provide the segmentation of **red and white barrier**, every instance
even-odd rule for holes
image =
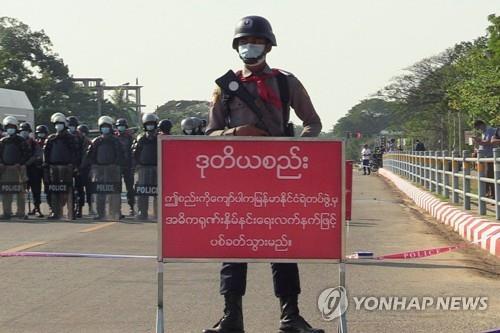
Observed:
[[[440,222],[450,226],[465,239],[471,242],[476,242],[482,248],[494,255],[500,258],[500,223],[491,221],[471,214],[438,199],[430,193],[419,188],[391,172],[385,169],[379,169],[378,173],[392,182],[404,193],[416,203],[420,207],[426,210],[435,218]]]

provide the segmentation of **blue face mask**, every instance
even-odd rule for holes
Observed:
[[[59,132],[63,131],[65,127],[65,125],[63,124],[56,124],[55,127],[56,131]]]
[[[100,127],[102,128],[100,130],[102,134],[106,135],[111,133],[111,128],[107,127]]]
[[[73,134],[74,132],[75,134],[76,129],[77,128],[73,126],[69,126],[68,128],[69,132]]]
[[[265,49],[265,45],[259,44],[252,44],[248,43],[250,44],[239,45],[238,48],[238,52],[240,57],[245,63],[250,64],[255,64],[259,61],[263,54]]]
[[[20,136],[24,138],[25,139],[27,139],[29,136],[29,132],[27,131],[21,131],[20,134]]]
[[[45,138],[46,136],[46,134],[44,133],[37,133],[37,137],[40,138]]]
[[[15,134],[16,134],[17,130],[14,128],[7,128],[6,130],[7,134],[11,136]]]
[[[146,129],[147,131],[151,131],[155,129],[155,125],[146,125]]]
[[[126,127],[124,126],[117,126],[118,131],[121,132],[125,132],[126,131]]]

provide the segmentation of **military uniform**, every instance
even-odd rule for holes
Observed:
[[[215,89],[205,134],[213,136],[228,135],[250,135],[289,136],[287,128],[290,106],[303,123],[303,130],[300,135],[304,137],[313,137],[319,134],[322,127],[320,119],[314,108],[307,92],[299,80],[290,73],[270,68],[265,61],[266,54],[277,44],[269,22],[264,18],[257,16],[251,16],[242,18],[236,27],[232,45],[245,64],[244,68],[236,73],[236,80],[230,82],[229,86]],[[325,333],[320,329],[314,329],[299,315],[298,296],[301,290],[297,263],[271,263],[275,296],[280,298],[281,315],[279,333]],[[246,291],[247,263],[223,263],[220,273],[220,292],[225,298],[224,315],[213,329],[205,329],[203,333],[244,333],[242,302],[242,297]],[[238,87],[242,84],[258,104],[253,106],[244,102],[245,98],[241,95],[229,93],[232,91],[243,91]],[[216,81],[221,82],[222,77]]]

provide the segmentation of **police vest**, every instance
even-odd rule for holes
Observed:
[[[70,139],[62,137],[58,138],[52,139],[52,143],[49,155],[48,157],[49,161],[46,161],[50,164],[63,165],[72,164],[72,157],[73,153],[71,149],[71,144]]]
[[[100,165],[104,165],[117,164],[117,146],[112,138],[107,138],[102,140],[101,140],[96,148],[96,162]]]
[[[18,140],[14,140],[13,138],[8,138],[8,139],[4,141],[4,147],[2,157],[2,159],[5,165],[11,165],[20,164],[22,159],[22,155],[21,144]]]
[[[140,154],[138,159],[140,165],[156,165],[157,163],[157,144],[156,137],[155,137],[151,140],[152,139],[147,139],[143,137],[139,144],[140,144]]]

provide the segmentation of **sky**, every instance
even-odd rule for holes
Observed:
[[[268,54],[267,60],[270,66],[292,72],[304,84],[323,123],[324,130],[328,130],[357,103],[375,93],[389,83],[392,78],[403,73],[405,68],[426,57],[435,55],[459,42],[472,40],[486,33],[488,14],[499,12],[500,4],[498,0],[231,0],[84,0],[77,1],[59,0],[1,0],[0,15],[17,18],[36,30],[43,29],[52,40],[53,48],[63,59],[74,77],[100,77],[109,85],[117,85],[129,82],[133,85],[137,77],[143,86],[142,99],[146,111],[152,111],[169,100],[210,100],[215,86],[214,80],[230,69],[239,69],[243,65],[231,45],[235,24],[242,16],[253,15],[265,16],[271,23],[279,45]]]

